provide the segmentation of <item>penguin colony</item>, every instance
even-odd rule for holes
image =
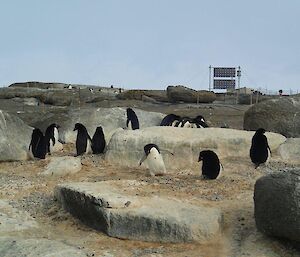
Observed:
[[[40,129],[36,128],[33,130],[31,140],[29,146],[29,155],[33,158],[45,159],[46,155],[62,149],[62,145],[59,141],[58,130],[60,125],[53,123],[46,129],[45,136]],[[73,131],[77,131],[76,146],[76,156],[92,153],[95,154],[101,154],[105,152],[106,143],[104,133],[102,127],[98,126],[92,138],[90,136],[85,126],[80,123],[76,123]],[[271,153],[267,138],[264,134],[266,132],[262,127],[255,132],[252,141],[250,151],[250,157],[252,162],[255,166],[255,169],[264,163],[268,163]],[[139,163],[141,166],[144,160],[148,167],[151,176],[166,174],[166,168],[161,154],[162,150],[174,155],[167,150],[160,149],[156,144],[150,143],[144,146],[144,153]],[[221,176],[223,168],[216,153],[210,150],[204,150],[199,153],[198,163],[202,161],[202,166],[201,170],[203,179],[216,179]],[[208,126],[203,116],[199,115],[195,118],[183,117],[173,114],[169,114],[164,117],[159,126],[167,126],[191,128],[206,128]],[[139,121],[137,115],[131,108],[127,108],[126,113],[127,114],[126,127],[133,130],[139,129]]]
[[[165,116],[162,121],[160,125],[161,126],[171,126],[175,127],[194,128],[204,128],[209,127],[205,120],[203,116],[199,115],[198,116],[194,118],[186,117],[181,117],[177,115],[173,114],[168,114],[170,115]]]

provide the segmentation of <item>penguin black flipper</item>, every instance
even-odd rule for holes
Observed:
[[[127,128],[130,120],[131,124],[132,130],[139,129],[139,122],[138,118],[136,114],[131,108],[127,108],[126,113],[127,111]]]

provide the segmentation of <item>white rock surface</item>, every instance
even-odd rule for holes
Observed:
[[[193,129],[187,128],[165,127],[152,127],[139,130],[129,131],[119,131],[114,134],[108,146],[105,158],[109,163],[130,167],[138,167],[139,161],[144,154],[143,149],[144,145],[151,143],[157,144],[159,148],[171,151],[175,156],[168,153],[162,152],[167,172],[179,170],[192,170],[199,169],[198,157],[201,150],[209,149],[215,151],[221,160],[228,157],[249,158],[249,152],[252,138],[254,132],[240,130],[217,128]],[[273,133],[266,133],[270,147],[274,153],[279,145],[286,141],[285,137],[279,134]]]
[[[177,200],[158,197],[141,197],[135,195],[137,187],[142,186],[139,182],[133,181],[104,181],[106,182],[88,183],[73,183],[58,185],[55,189],[55,196],[66,210],[89,226],[102,231],[113,237],[136,240],[166,242],[189,242],[198,241],[203,242],[208,241],[219,235],[221,227],[222,217],[221,213],[219,209],[201,206],[196,206]]]
[[[0,235],[6,235],[11,232],[21,231],[29,229],[37,228],[38,227],[38,223],[26,212],[18,209],[11,206],[8,201],[2,200],[0,200]]]
[[[57,241],[45,239],[25,239],[9,237],[0,237],[0,256],[3,257],[22,257],[20,256],[27,257],[84,257],[88,256],[84,252],[73,246],[68,245]]]
[[[81,160],[82,159],[78,158],[67,156],[63,156],[65,157],[51,157],[50,161],[47,166],[45,171],[42,172],[41,175],[50,176],[63,176],[76,173],[80,171],[82,167]]]
[[[25,124],[22,120],[15,116],[9,114],[1,110],[0,111],[0,161],[5,161],[24,160],[28,159],[27,152],[31,139],[32,128]]]
[[[300,164],[300,138],[288,138],[285,143],[284,143],[280,146],[278,150],[281,157],[283,161],[290,163]]]

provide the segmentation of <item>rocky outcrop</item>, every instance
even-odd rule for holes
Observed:
[[[39,104],[39,100],[35,98],[24,98],[16,97],[11,99],[13,100],[13,101],[24,104],[24,105],[33,106],[38,106]]]
[[[77,132],[73,131],[75,123],[79,122],[85,125],[91,137],[92,137],[95,131],[97,126],[102,126],[105,136],[107,143],[112,135],[116,130],[125,128],[127,116],[126,115],[126,108],[121,108],[117,107],[115,108],[83,108],[75,110],[71,110],[68,112],[61,112],[54,115],[46,116],[43,120],[39,121],[34,124],[35,126],[45,130],[47,126],[52,123],[56,123],[60,125],[59,134],[60,138],[63,142],[70,143],[75,143],[76,139]],[[163,118],[164,114],[152,112],[149,112],[137,109],[134,109],[138,117],[140,123],[140,127],[143,128],[151,126],[158,126]]]
[[[0,111],[0,161],[6,161],[25,160],[28,158],[27,153],[28,149],[31,139],[32,128],[26,125],[22,120],[15,116],[9,114],[1,110]]]
[[[113,237],[136,240],[164,242],[191,242],[196,241],[205,242],[210,240],[219,235],[222,218],[221,212],[215,208],[196,206],[176,200],[173,200],[160,197],[141,197],[136,195],[136,189],[144,185],[136,181],[104,181],[106,182],[88,183],[72,183],[57,186],[55,190],[55,196],[66,210],[89,226],[102,231]]]
[[[245,104],[250,105],[248,104],[253,104],[268,100],[274,98],[274,96],[263,95],[257,94],[239,94],[238,97],[238,103],[241,104]]]
[[[95,90],[94,89],[93,93],[87,88],[83,88],[79,90],[79,88],[74,88],[70,89],[64,88],[51,88],[47,89],[44,87],[39,88],[33,87],[19,87],[15,86],[17,87],[0,88],[0,99],[12,99],[19,98],[23,99],[28,98],[35,98],[40,103],[42,103],[57,106],[77,106],[82,105],[86,103],[92,103],[101,101],[106,100],[112,100],[116,99],[116,93],[110,91],[101,90],[103,91]]]
[[[28,82],[19,82],[11,84],[9,87],[14,88],[14,87],[21,88],[32,88],[49,89],[62,89],[67,87],[71,85],[70,84],[60,83],[56,83],[42,82],[34,81],[30,81]]]
[[[291,170],[285,172],[275,173],[265,176],[257,180],[254,193],[255,219],[257,228],[262,232],[268,235],[276,237],[283,238],[300,243],[300,170]]]
[[[114,134],[109,143],[105,157],[108,162],[122,166],[135,167],[139,166],[139,161],[143,155],[143,146],[149,143],[155,143],[162,149],[168,150],[174,154],[174,156],[168,153],[162,152],[163,158],[168,172],[182,170],[195,170],[199,169],[198,157],[201,150],[209,149],[215,151],[221,159],[229,157],[249,158],[249,151],[251,144],[251,140],[254,132],[230,129],[214,128],[194,129],[188,128],[166,127],[153,127],[132,131],[119,131]],[[286,138],[280,134],[270,133],[266,133],[271,148],[274,153],[279,145],[285,142]]]
[[[286,142],[281,145],[280,146],[278,150],[279,153],[283,161],[287,162],[288,163],[300,164],[300,138],[288,138]]]
[[[279,97],[281,98],[268,100],[260,103],[256,104],[247,110],[244,116],[244,129],[249,130],[255,130],[259,128],[263,128],[269,131],[279,133],[287,137],[300,137],[300,97]]]
[[[80,158],[78,158],[67,156],[63,156],[65,157],[51,157],[50,161],[46,168],[46,170],[41,173],[41,175],[48,176],[63,176],[76,173],[80,171],[82,167],[81,161]]]
[[[211,103],[216,100],[216,96],[214,92],[207,91],[203,90],[198,91],[182,86],[168,86],[167,89],[167,94],[169,101],[174,103],[176,102],[195,103],[199,102],[200,103]]]
[[[143,100],[143,97],[149,97],[159,102],[168,102],[169,100],[167,96],[167,92],[164,90],[127,90],[117,95],[117,98],[123,100]]]
[[[0,256],[3,257],[23,256],[46,257],[44,256],[51,257],[67,257],[65,256],[74,257],[86,257],[87,254],[75,247],[53,240],[31,238],[33,239],[24,239],[12,237],[0,237]]]

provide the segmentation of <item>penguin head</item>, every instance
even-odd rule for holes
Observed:
[[[199,155],[198,162],[208,160],[217,158],[217,157],[216,153],[210,150],[204,150],[200,152]]]
[[[61,127],[57,124],[56,123],[52,123],[49,127],[53,128],[57,128],[57,129]]]
[[[260,128],[256,130],[256,134],[263,134],[267,131],[263,128]]]
[[[150,152],[152,148],[156,148],[159,153],[160,153],[160,151],[157,145],[155,144],[148,144],[144,146],[144,151],[146,155],[147,156]]]
[[[80,123],[76,123],[74,128],[73,131],[80,130],[81,130],[85,129],[84,125]]]
[[[42,131],[38,128],[34,128],[33,132],[32,133],[32,137],[39,137],[43,136],[43,135]]]
[[[134,111],[130,108],[127,108],[126,113],[127,111],[127,116]]]
[[[197,118],[196,116],[194,120],[197,122],[206,122],[203,116],[202,115],[198,115]]]
[[[207,128],[205,127],[209,127],[204,118],[202,115],[199,115],[193,119],[194,122],[202,127]]]
[[[103,130],[101,126],[98,126],[96,129],[97,134],[98,133],[103,132]]]

